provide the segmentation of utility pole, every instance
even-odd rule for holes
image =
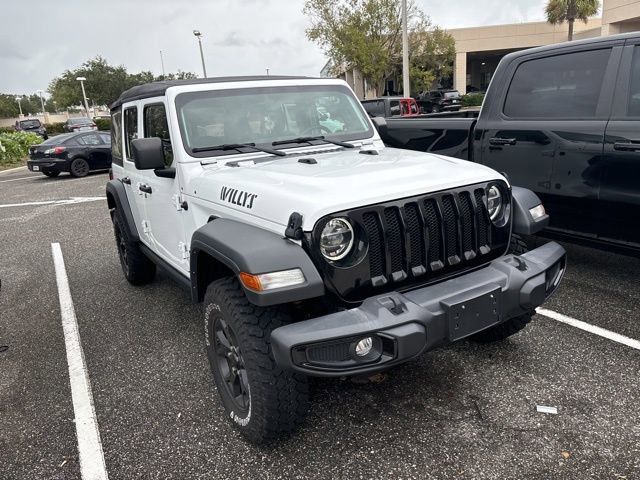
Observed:
[[[269,73],[270,69],[268,68],[266,68],[266,75],[269,76],[270,74]]]
[[[163,53],[161,49],[160,51],[160,57],[161,61],[162,71],[163,79],[165,76],[165,68],[163,58]]]
[[[23,112],[21,106],[21,101],[22,97],[18,96],[17,95],[16,100],[19,106],[19,114],[21,118],[23,116]]]
[[[402,0],[402,35],[403,57],[403,97],[410,97],[410,89],[409,66],[408,38],[407,11],[407,0]]]
[[[37,90],[38,95],[39,94],[41,102],[43,116],[44,118],[45,112],[45,107],[42,94],[43,94],[43,90]]]
[[[80,81],[84,100],[84,104],[87,118],[89,118],[89,110],[87,98],[84,85],[84,81],[87,79],[84,77],[77,77],[75,80]]]
[[[197,37],[199,43],[199,47],[202,65],[203,73],[203,78],[207,78],[206,68],[201,40],[202,33],[198,30],[193,30],[193,34]]]

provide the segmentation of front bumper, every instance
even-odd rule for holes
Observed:
[[[366,299],[360,307],[276,328],[271,335],[272,350],[277,364],[281,367],[310,375],[335,377],[373,373],[407,361],[428,350],[463,338],[533,310],[547,299],[557,287],[564,272],[566,254],[563,248],[554,241],[520,256],[507,255],[497,259],[480,269],[440,283],[403,293],[394,292]],[[355,344],[367,336],[373,339],[372,353],[360,358],[355,353]]]

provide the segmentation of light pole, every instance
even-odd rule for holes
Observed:
[[[160,57],[162,69],[163,80],[165,76],[165,69],[163,57],[163,53],[161,49],[160,52]]]
[[[407,14],[407,0],[402,0],[402,35],[403,57],[403,97],[410,97],[410,87],[409,68],[408,37]]]
[[[198,30],[193,30],[193,34],[197,37],[199,43],[199,47],[201,59],[204,78],[208,77],[207,76],[205,63],[202,46],[201,39],[202,33]]]
[[[89,118],[89,111],[86,93],[85,91],[84,82],[87,79],[84,77],[77,77],[75,80],[80,81],[82,90],[85,108],[87,118]]]
[[[270,69],[268,68],[266,68],[266,75],[269,76],[270,74],[269,73]]]
[[[22,97],[18,96],[17,95],[16,100],[19,106],[19,114],[21,118],[23,115],[22,109],[21,106],[21,101]]]
[[[43,98],[42,93],[43,95],[43,90],[37,90],[38,95],[39,94],[41,102],[43,117],[45,116],[45,107]]]

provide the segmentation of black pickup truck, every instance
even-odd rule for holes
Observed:
[[[496,70],[478,118],[424,118],[388,119],[378,122],[380,133],[386,144],[393,147],[432,152],[485,164],[507,175],[512,184],[533,190],[541,197],[551,218],[548,235],[640,256],[640,32],[627,34],[559,44],[516,52],[504,57]]]

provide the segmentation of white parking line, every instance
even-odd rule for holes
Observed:
[[[77,321],[71,295],[62,252],[59,243],[51,243],[52,252],[55,268],[67,358],[78,445],[81,475],[83,480],[104,480],[108,479],[97,421],[95,413],[91,388],[79,334]]]
[[[27,206],[57,205],[65,205],[97,201],[101,201],[106,199],[106,197],[70,197],[72,198],[61,200],[54,200],[34,202],[30,202],[11,204],[0,204],[0,208],[18,207]]]
[[[0,183],[12,182],[15,181],[29,179],[39,178],[40,177],[31,176],[27,176],[29,177],[24,177],[14,178],[6,180],[0,180]]]
[[[536,311],[539,314],[574,327],[605,338],[625,345],[635,349],[640,350],[640,341],[628,337],[594,325],[569,317],[560,313],[542,308],[537,308]]]

